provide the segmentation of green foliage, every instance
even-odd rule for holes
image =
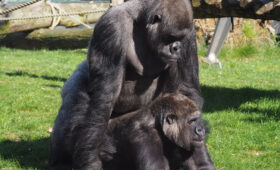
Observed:
[[[255,28],[254,29],[254,24],[252,20],[247,20],[249,19],[245,20],[242,30],[244,34],[247,38],[255,38],[257,36],[257,32]]]
[[[257,48],[254,46],[253,46],[252,42],[249,42],[249,43],[240,47],[235,50],[235,54],[233,54],[237,57],[253,57],[256,53],[257,55]]]
[[[224,47],[219,58],[223,65],[222,70],[214,66],[202,63],[200,67],[200,78],[202,86],[202,92],[205,102],[203,113],[205,119],[209,120],[211,131],[207,143],[211,155],[218,169],[278,169],[280,165],[280,90],[280,57],[280,48],[272,45],[264,45],[256,47],[252,43],[250,48],[246,48],[254,52],[246,52],[245,47],[241,53],[239,48]],[[48,129],[52,127],[57,113],[61,103],[60,92],[64,82],[71,74],[78,64],[86,58],[86,50],[73,50],[69,51],[59,50],[54,51],[42,50],[19,50],[4,48],[0,48],[0,169],[47,169],[49,138]],[[203,57],[207,50],[205,48],[198,52]],[[236,54],[242,54],[238,58]]]
[[[259,54],[258,50],[260,50],[251,42],[253,41],[249,41],[249,42],[245,44],[245,43],[238,46],[232,48],[227,46],[223,48],[222,49],[220,54],[219,55],[219,56],[223,56],[231,58],[246,58],[257,57]],[[232,49],[234,48],[234,50]]]

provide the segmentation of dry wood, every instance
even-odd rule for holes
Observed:
[[[88,45],[91,36],[93,31],[93,29],[78,29],[60,30],[41,29],[30,32],[32,33],[26,32],[21,32],[9,34],[4,37],[0,38],[0,45],[15,48],[28,48],[26,49],[34,48],[38,48],[61,49],[67,49],[86,48]]]
[[[192,0],[194,15],[195,18],[211,18],[228,17],[232,16],[233,17],[248,18],[257,19],[276,20],[280,20],[280,0],[269,0],[265,1],[257,0]]]
[[[41,41],[50,40],[56,41],[63,40],[87,40],[87,42],[90,38],[93,32],[93,29],[67,29],[69,30],[61,29],[54,30],[44,29],[38,29],[40,30],[36,30],[28,34],[26,38],[29,39],[37,40]]]
[[[113,6],[118,5],[124,2],[125,1],[127,0],[112,0],[112,4]]]
[[[50,27],[52,24],[53,18],[42,18],[38,19],[18,20],[14,20],[3,22],[5,21],[0,22],[0,34],[4,34],[16,32]],[[53,14],[50,6],[45,1],[41,1],[36,3],[18,10],[11,12],[7,17],[28,17],[41,16]],[[101,8],[105,9],[109,8],[110,4],[106,3],[53,3],[67,13],[76,12],[93,11]],[[92,14],[79,15],[75,15],[75,19],[68,16],[64,16],[60,18],[60,22],[57,24],[62,26],[71,27],[82,24],[76,20],[79,20],[84,23],[92,23],[96,22],[103,13],[90,13]]]
[[[260,19],[267,19],[280,20],[280,0],[267,0],[269,1],[253,0],[192,0],[195,18],[205,18],[228,17],[230,16],[237,17]],[[42,19],[19,20],[3,22],[4,21],[0,21],[0,34],[4,34],[16,32],[50,27],[54,18],[40,18]],[[18,10],[14,11],[10,13],[5,17],[18,17],[39,16],[48,15],[52,14],[51,6],[44,1],[41,1],[36,3]],[[105,8],[105,9],[109,7],[109,3],[53,3],[67,13],[72,12],[94,11],[98,8]],[[96,22],[103,13],[94,13],[92,14],[88,14],[75,16],[75,20],[71,17],[66,16],[60,18],[58,25],[69,27],[80,25],[82,21],[84,23],[92,23]],[[117,5],[127,0],[113,0],[112,3],[113,5]],[[81,22],[78,22],[79,19]]]

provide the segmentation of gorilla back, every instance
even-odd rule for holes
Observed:
[[[130,0],[118,6],[113,7],[106,12],[99,20],[96,24],[92,38],[89,46],[87,63],[82,64],[76,72],[71,77],[64,87],[63,98],[63,102],[59,114],[63,113],[63,116],[59,116],[56,121],[59,122],[66,122],[65,127],[54,132],[61,134],[58,136],[67,136],[72,147],[71,157],[74,169],[101,169],[102,165],[98,155],[100,146],[104,140],[104,136],[110,117],[127,113],[144,107],[153,100],[161,96],[166,93],[179,93],[189,97],[201,110],[203,101],[200,95],[200,91],[198,75],[198,62],[196,49],[195,32],[193,26],[193,16],[191,6],[189,0]],[[85,103],[78,101],[78,96],[84,94],[79,91],[85,92],[88,96],[89,100]],[[59,160],[52,160],[50,164],[54,164]],[[59,141],[55,144],[59,147]]]

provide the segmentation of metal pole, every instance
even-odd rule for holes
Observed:
[[[222,68],[222,64],[220,62],[217,57],[226,38],[232,26],[232,21],[230,17],[226,17],[224,18],[219,18],[215,30],[213,38],[209,47],[208,52],[206,56],[207,60],[211,63],[216,64],[221,68]]]

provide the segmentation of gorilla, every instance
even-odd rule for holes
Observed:
[[[164,96],[156,99],[150,105],[135,112],[132,112],[109,120],[108,130],[109,136],[113,138],[114,147],[116,147],[117,153],[113,156],[113,160],[108,161],[103,164],[105,170],[170,170],[168,169],[177,170],[183,167],[186,169],[198,169],[198,164],[201,169],[215,169],[211,159],[209,157],[207,149],[203,144],[206,136],[204,124],[201,118],[201,113],[193,103],[193,102],[186,97],[180,94],[165,94]],[[101,147],[101,153],[109,153],[106,147]],[[183,163],[190,160],[188,159],[192,156],[192,163],[185,165]],[[202,153],[198,154],[194,154],[196,149],[202,150]],[[107,154],[101,154],[101,159]]]
[[[201,111],[203,101],[200,95],[200,90],[198,74],[198,62],[192,9],[189,0],[130,0],[120,5],[110,8],[99,20],[96,24],[92,38],[89,45],[87,61],[82,63],[66,83],[62,91],[62,98],[63,102],[56,120],[52,137],[52,148],[56,148],[57,154],[51,153],[50,163],[51,167],[59,166],[63,167],[63,162],[68,161],[67,157],[71,157],[73,169],[94,169],[101,170],[102,164],[99,156],[102,143],[106,142],[106,134],[109,118],[118,116],[144,108],[152,101],[161,96],[167,93],[178,93],[186,96],[191,99]],[[78,101],[83,92],[87,93],[89,101]],[[61,145],[64,137],[67,138],[68,146],[72,146],[66,150]],[[71,150],[70,155],[67,150]]]
[[[194,103],[185,96],[180,94],[166,94],[156,99],[146,107],[130,113],[109,120],[107,135],[105,142],[101,144],[100,151],[100,157],[103,162],[104,170],[177,170],[181,168],[188,169],[203,169],[216,170],[204,144],[206,135],[205,130],[205,124],[201,118],[201,113],[197,108]],[[63,150],[69,152],[69,157],[65,159],[65,165],[59,169],[72,169],[72,161],[70,156],[72,151],[68,149],[74,147],[69,145],[68,137],[56,136],[60,141],[56,141],[61,143],[60,148],[52,148],[52,152],[58,154]],[[90,100],[88,94],[83,92],[79,97],[79,101],[85,102]],[[57,128],[65,128],[65,124],[56,124]],[[68,115],[58,115],[63,117]],[[52,135],[52,141],[55,140]],[[196,152],[197,149],[201,152]]]

